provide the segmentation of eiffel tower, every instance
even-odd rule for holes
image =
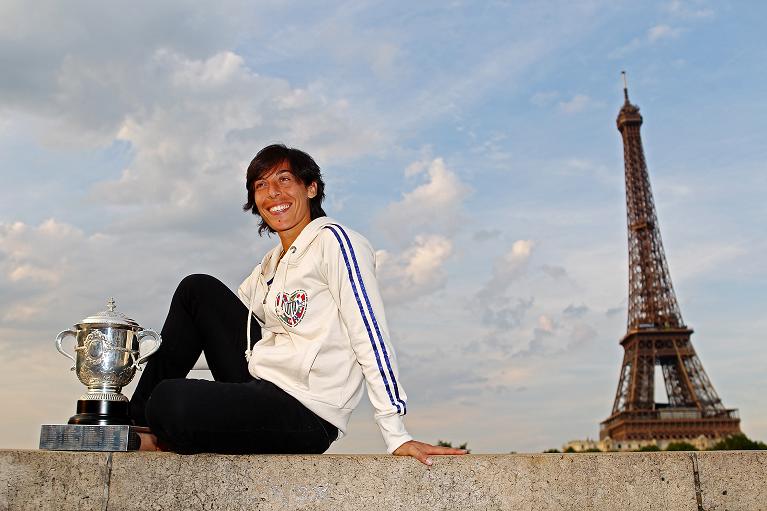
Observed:
[[[629,286],[627,331],[620,343],[625,350],[612,413],[600,426],[600,439],[625,442],[655,440],[662,444],[672,441],[696,439],[702,435],[710,439],[720,438],[741,432],[737,410],[725,408],[704,370],[690,340],[693,331],[684,324],[673,287],[662,243],[640,132],[642,120],[638,107],[629,102],[628,91],[623,72],[625,101],[617,117],[617,127],[622,136],[624,148],[629,264]],[[659,367],[662,372],[668,403],[655,403],[655,370]]]

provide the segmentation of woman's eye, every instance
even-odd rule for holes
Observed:
[[[257,190],[262,189],[265,187],[265,183],[263,182],[256,182],[254,186],[255,189]]]

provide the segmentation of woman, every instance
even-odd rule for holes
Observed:
[[[235,453],[323,453],[335,439],[346,433],[349,417],[361,398],[364,382],[389,454],[411,456],[431,466],[430,454],[465,454],[463,450],[435,446],[413,440],[401,421],[406,412],[406,396],[398,377],[397,366],[374,273],[375,254],[367,239],[328,218],[323,210],[324,186],[319,167],[307,153],[280,145],[271,145],[261,150],[251,162],[246,176],[247,202],[243,208],[261,217],[259,232],[277,233],[281,242],[264,257],[238,289],[239,299],[219,281],[207,275],[192,275],[183,280],[174,295],[162,333],[163,346],[148,362],[131,401],[131,414],[137,425],[149,425],[153,434],[141,434],[141,450],[168,449],[183,453],[204,452]],[[184,379],[201,353],[204,352],[215,381]]]

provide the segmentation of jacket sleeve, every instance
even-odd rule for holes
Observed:
[[[261,264],[258,264],[247,278],[238,286],[237,295],[246,307],[250,307],[250,302],[257,284],[261,269]]]
[[[324,256],[322,270],[327,278],[330,291],[338,305],[341,316],[349,334],[351,346],[362,369],[367,386],[368,396],[375,410],[375,419],[380,429],[389,454],[412,438],[406,431],[402,418],[406,412],[406,394],[399,380],[397,363],[394,350],[391,344],[382,301],[375,273],[375,254],[369,242],[363,237],[336,224],[328,224],[323,235]]]

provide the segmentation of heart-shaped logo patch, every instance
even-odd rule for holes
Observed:
[[[278,293],[276,299],[275,313],[283,323],[291,327],[295,327],[302,320],[305,315],[308,303],[308,297],[306,291],[302,290],[296,290],[289,295],[285,292]]]

